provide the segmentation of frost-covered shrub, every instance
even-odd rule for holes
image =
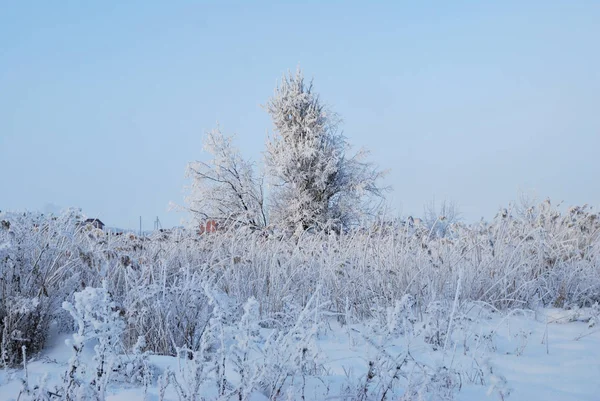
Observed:
[[[462,386],[462,380],[460,374],[456,370],[441,366],[436,369],[434,373],[429,376],[427,383],[425,387],[428,394],[433,395],[435,399],[444,400],[453,400],[455,393],[459,391]]]
[[[6,298],[4,303],[6,310],[3,320],[0,347],[2,364],[5,366],[11,366],[19,362],[20,348],[28,343],[33,351],[37,351],[43,343],[45,333],[44,328],[39,326],[45,323],[40,316],[40,303],[37,297],[31,298],[17,297]]]
[[[0,213],[0,350],[1,356],[0,365],[13,365],[21,362],[21,346],[26,345],[31,356],[43,347],[51,321],[60,315],[58,311],[63,300],[74,291],[80,280],[89,277],[80,267],[79,250],[84,249],[88,246],[87,241],[80,236],[77,224],[78,212],[74,210],[69,210],[60,216],[48,216],[32,213]]]
[[[441,302],[437,301],[432,301],[427,307],[426,314],[426,320],[423,326],[423,337],[425,342],[432,345],[434,350],[443,347],[446,340],[447,332],[449,326],[450,312],[446,306]]]
[[[203,288],[206,282],[197,275],[179,277],[177,273],[164,273],[169,276],[160,275],[133,284],[129,291],[125,294],[122,301],[128,327],[126,342],[131,345],[139,335],[145,336],[149,348],[152,352],[160,354],[174,355],[176,345],[195,351],[199,349],[201,336],[207,325],[211,308]]]
[[[123,349],[120,336],[125,328],[125,324],[116,305],[104,284],[102,288],[95,288],[87,287],[82,291],[74,293],[74,303],[64,302],[62,307],[70,313],[77,326],[77,331],[67,343],[73,350],[73,355],[69,362],[69,366],[63,380],[64,385],[63,389],[65,400],[78,399],[91,399],[104,400],[107,387],[114,375],[120,371],[125,375],[131,374],[127,370],[128,365],[122,360]],[[94,355],[90,364],[84,362],[81,358],[83,348],[90,343],[94,343]],[[138,342],[137,346],[141,348],[142,344]]]
[[[388,333],[392,335],[413,335],[414,325],[417,319],[414,313],[415,302],[414,297],[409,294],[405,294],[401,300],[396,301],[394,307],[387,307],[387,325]]]
[[[162,387],[171,384],[181,400],[198,400],[201,394],[216,394],[215,399],[224,399],[248,400],[258,391],[273,399],[293,388],[299,391],[305,391],[307,378],[318,376],[321,372],[319,364],[319,352],[315,344],[317,332],[315,301],[311,301],[300,313],[296,322],[292,327],[276,329],[267,329],[268,335],[260,326],[259,303],[251,297],[243,306],[243,315],[236,321],[232,319],[234,306],[222,294],[207,287],[205,291],[212,307],[210,319],[200,338],[200,348],[196,351],[177,347],[177,370],[162,375]]]
[[[147,344],[144,337],[140,336],[136,342],[131,352],[118,356],[116,365],[113,369],[113,375],[111,381],[131,384],[134,385],[142,385],[145,391],[152,382],[157,372],[155,367],[151,365],[149,360],[150,352],[146,350]]]
[[[261,373],[260,380],[263,390],[272,398],[282,393],[286,387],[291,385],[295,378],[300,378],[302,384],[299,391],[304,394],[307,377],[317,376],[322,370],[319,350],[316,343],[321,322],[318,317],[323,304],[319,305],[319,292],[315,292],[298,314],[295,323],[289,327],[283,326],[278,330],[274,330],[266,339],[262,349],[263,359],[259,368]]]
[[[591,314],[590,318],[588,322],[588,327],[591,328],[595,326],[599,326],[600,324],[600,304],[597,302],[595,302],[591,309],[590,314]]]
[[[238,387],[235,391],[238,395],[239,400],[248,400],[252,393],[258,386],[262,373],[260,364],[254,361],[260,351],[260,346],[263,341],[259,324],[260,320],[259,304],[254,298],[250,298],[244,305],[243,309],[244,311],[237,330],[233,337],[234,343],[231,347],[230,351],[234,366],[234,370],[239,376],[239,383]]]

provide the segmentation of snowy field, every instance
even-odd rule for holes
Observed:
[[[341,234],[307,233],[290,239],[272,232],[239,229],[200,234],[185,230],[158,232],[141,238],[131,234],[114,235],[78,223],[82,218],[75,210],[56,217],[28,214],[0,213],[0,317],[1,333],[0,400],[38,401],[81,400],[592,400],[600,400],[600,222],[597,214],[583,207],[562,212],[545,202],[521,213],[516,209],[504,210],[490,223],[447,225],[443,233],[400,221],[377,222],[368,228]]]
[[[599,400],[600,387],[600,329],[590,321],[590,310],[567,311],[554,309],[548,309],[535,312],[521,312],[510,315],[495,313],[472,313],[479,318],[455,332],[450,349],[434,351],[431,345],[409,335],[383,336],[374,334],[371,327],[364,325],[353,325],[342,327],[335,323],[327,324],[315,339],[316,356],[322,366],[320,376],[295,377],[292,384],[280,398],[295,399],[320,400],[354,399],[365,385],[369,360],[381,364],[382,350],[396,361],[406,361],[401,374],[418,378],[421,374],[421,364],[432,370],[444,367],[448,369],[440,382],[418,383],[431,391],[424,392],[424,399],[491,400],[505,399],[522,400],[574,401]],[[106,399],[115,401],[160,400],[157,379],[169,368],[184,384],[186,362],[173,357],[149,356],[148,361],[156,377],[147,387],[125,383],[112,384],[108,387]],[[49,385],[58,384],[72,354],[71,349],[65,345],[68,335],[56,335],[50,342],[48,348],[28,364],[28,381],[36,384],[46,374]],[[9,369],[0,373],[0,401],[17,399],[24,376],[23,369]],[[199,388],[199,394],[207,399],[218,399],[214,387]],[[383,390],[386,384],[375,381],[366,387],[370,395]],[[181,400],[173,386],[166,387],[164,400]],[[404,388],[395,388],[387,399],[397,399],[405,392]],[[249,400],[269,400],[261,391],[254,391]],[[85,357],[91,360],[91,351]]]

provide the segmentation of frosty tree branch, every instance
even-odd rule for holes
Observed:
[[[198,161],[187,164],[187,176],[193,179],[187,199],[189,209],[197,220],[212,219],[236,223],[255,228],[265,227],[267,220],[264,208],[263,187],[263,179],[254,175],[252,163],[243,159],[237,150],[232,145],[232,137],[225,137],[218,128],[207,134],[204,144],[204,150],[212,154],[213,158],[207,163]]]

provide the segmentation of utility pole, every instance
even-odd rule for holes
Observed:
[[[142,234],[142,218],[140,215],[139,224],[139,235],[141,238]]]

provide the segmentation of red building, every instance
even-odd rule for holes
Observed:
[[[213,233],[217,231],[218,225],[216,221],[214,220],[208,220],[205,222],[200,224],[199,229],[199,234],[209,233]]]

